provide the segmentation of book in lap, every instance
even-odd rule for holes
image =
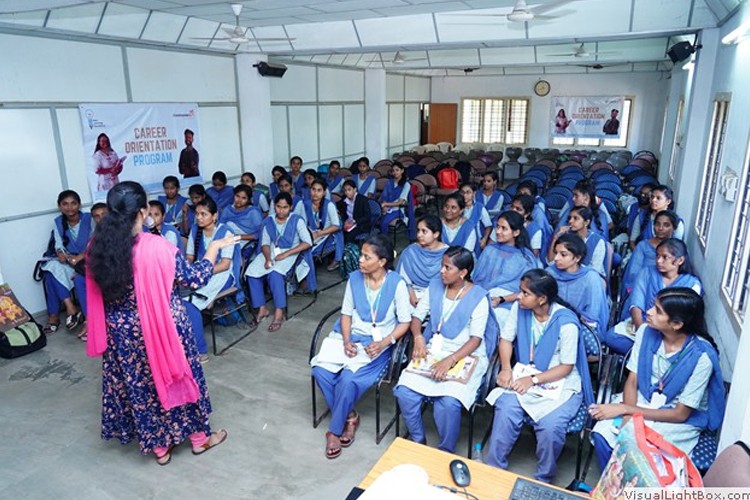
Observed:
[[[446,381],[452,381],[466,384],[470,379],[477,364],[477,356],[470,355],[463,358],[452,368],[447,372]],[[432,366],[446,357],[445,352],[438,355],[428,352],[427,356],[423,359],[411,360],[405,371],[407,371],[430,378],[432,375]]]
[[[553,400],[557,400],[561,396],[564,384],[564,379],[553,382],[542,383],[538,385],[531,386],[527,391],[527,393]],[[533,366],[517,362],[512,371],[513,381],[523,377],[529,377],[543,372]]]

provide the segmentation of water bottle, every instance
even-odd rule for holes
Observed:
[[[475,445],[473,454],[472,455],[472,459],[477,462],[481,463],[485,463],[483,462],[482,453],[482,443],[478,441]]]

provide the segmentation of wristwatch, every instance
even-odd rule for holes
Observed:
[[[506,302],[506,298],[502,296],[500,296],[499,299],[499,304],[504,304]]]
[[[534,376],[531,376],[531,380],[533,385],[539,385],[539,383],[540,383],[538,378],[536,375],[532,375]]]

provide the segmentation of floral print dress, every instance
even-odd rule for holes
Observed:
[[[189,435],[198,432],[210,433],[209,416],[212,411],[196,345],[185,309],[175,286],[170,298],[170,308],[192,372],[199,389],[200,397],[198,401],[168,410],[164,409],[158,397],[148,361],[133,288],[118,301],[105,305],[107,337],[107,349],[103,355],[102,376],[102,439],[117,438],[123,445],[137,439],[142,454],[147,454],[155,447],[166,447],[178,444],[187,439]],[[213,265],[205,259],[191,265],[178,251],[175,256],[176,262],[176,282],[193,290],[205,285],[213,274]]]

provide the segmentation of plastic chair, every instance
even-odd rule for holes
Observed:
[[[560,178],[555,184],[555,187],[562,187],[568,189],[571,193],[577,182],[582,179],[572,177]]]
[[[595,189],[597,193],[600,191],[609,191],[613,193],[618,197],[624,192],[620,184],[608,181],[602,182],[595,182]]]
[[[398,405],[394,402],[395,409],[393,415],[386,424],[385,428],[381,431],[381,398],[383,385],[389,385],[396,382],[399,376],[409,359],[407,351],[408,344],[406,339],[411,337],[406,335],[400,338],[392,348],[391,359],[378,376],[377,381],[374,385],[376,396],[376,434],[375,441],[378,445],[398,420]],[[317,355],[323,340],[334,327],[340,313],[340,306],[325,314],[318,323],[311,341],[309,356],[309,362]],[[311,374],[312,416],[312,422],[313,428],[317,428],[321,421],[330,413],[330,408],[318,416],[317,407],[317,393],[315,381]],[[336,315],[336,319],[332,320]]]

